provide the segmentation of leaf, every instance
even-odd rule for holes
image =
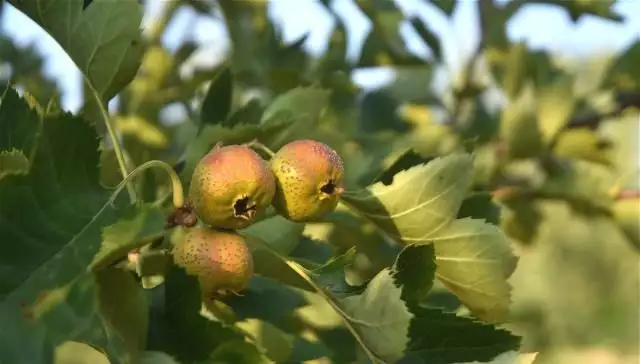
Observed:
[[[613,214],[618,224],[631,242],[635,245],[636,248],[640,250],[640,198],[636,197],[634,198],[620,199],[615,202],[613,206]]]
[[[537,103],[537,110],[538,122],[540,126],[540,131],[545,142],[549,144],[564,127],[566,125],[573,113],[576,105],[576,101],[573,90],[573,80],[569,77],[566,76],[558,78],[551,84],[538,90]]]
[[[511,102],[502,113],[500,124],[500,136],[506,142],[509,154],[512,158],[517,159],[527,158],[537,156],[542,148],[542,136],[535,113],[535,101],[533,87],[530,82],[521,91],[518,97]]]
[[[53,362],[55,364],[76,364],[85,363],[106,364],[110,364],[108,358],[103,354],[94,348],[86,344],[74,341],[67,341],[55,348],[55,356]]]
[[[305,87],[298,87],[278,96],[266,109],[263,114],[260,123],[264,127],[270,127],[274,125],[288,124],[290,127],[272,136],[268,140],[269,144],[276,149],[295,138],[306,134],[315,127],[324,109],[328,106],[330,93],[329,91],[317,88]]]
[[[405,302],[412,303],[418,302],[425,297],[432,287],[434,282],[436,272],[435,251],[433,244],[423,245],[417,245],[413,244],[405,247],[398,256],[393,266],[393,276],[395,280],[403,289],[402,298]]]
[[[37,107],[32,106],[11,87],[11,85],[7,85],[3,93],[0,105],[0,150],[9,151],[15,149],[24,152],[26,159],[30,161],[37,144],[38,134],[40,132],[41,122]]]
[[[401,298],[402,289],[395,285],[389,269],[384,269],[369,283],[366,289],[362,294],[349,297],[339,302],[347,315],[346,318],[358,333],[364,345],[377,357],[386,362],[394,362],[402,357],[409,342],[408,334],[411,320],[413,316],[408,310]]]
[[[136,356],[139,351],[143,351],[146,347],[149,308],[146,296],[140,285],[136,280],[134,275],[127,271],[117,268],[106,268],[95,273],[98,290],[98,300],[100,307],[100,312],[114,329],[120,334],[128,350]]]
[[[513,285],[513,322],[519,329],[526,328],[526,340],[532,341],[534,351],[543,351],[547,348],[607,347],[621,353],[636,353],[639,338],[638,325],[640,313],[637,306],[640,284],[640,276],[636,274],[638,267],[638,252],[629,243],[613,219],[603,214],[586,214],[561,201],[546,201],[539,204],[543,219],[538,237],[532,247],[521,254],[518,267],[509,282]]]
[[[114,363],[126,360],[126,352],[121,337],[107,326],[97,310],[95,281],[88,268],[101,245],[103,228],[116,222],[122,212],[108,204],[109,192],[99,184],[99,141],[95,131],[88,123],[68,113],[49,114],[44,119],[29,173],[25,175],[11,175],[0,180],[0,233],[3,253],[0,257],[0,321],[12,330],[2,332],[0,341],[9,349],[0,351],[2,362],[47,362],[53,353],[53,348],[63,341],[78,340],[104,349]],[[6,119],[0,119],[1,128],[9,133],[13,140],[28,140],[27,135],[38,131],[24,128],[20,123],[5,124]],[[4,98],[0,108],[0,113],[28,114],[29,106],[16,100],[4,103]],[[4,108],[17,108],[12,113]]]
[[[519,338],[504,330],[498,329],[491,325],[484,324],[467,317],[462,317],[435,308],[413,307],[412,311],[415,316],[412,320],[410,328],[410,334],[411,340],[407,349],[407,354],[398,364],[418,363],[441,364],[469,362],[487,362],[502,353],[511,350],[517,350],[519,346]]]
[[[92,90],[102,102],[106,102],[133,79],[139,67],[144,49],[140,38],[141,34],[139,27],[142,20],[142,8],[138,2],[128,1],[95,0],[84,10],[83,0],[38,0],[28,1],[10,0],[11,4],[34,21],[49,33],[67,53],[79,69]]]
[[[423,23],[419,17],[413,17],[409,19],[410,23],[414,29],[422,39],[430,48],[434,56],[437,61],[442,61],[443,59],[442,49],[441,47],[440,40],[436,34]]]
[[[431,0],[430,2],[444,12],[446,15],[451,16],[455,10],[456,6],[457,6],[458,0]]]
[[[200,109],[200,118],[201,122],[200,127],[210,124],[216,124],[221,123],[226,126],[225,121],[231,109],[233,94],[233,77],[230,67],[226,66],[220,72],[215,79],[211,81]]]
[[[555,156],[566,158],[576,158],[606,165],[610,164],[612,158],[609,143],[595,131],[584,128],[566,129],[558,135],[553,149]]]
[[[294,342],[294,337],[284,332],[276,326],[265,321],[253,318],[249,318],[235,324],[237,327],[246,332],[250,339],[257,346],[264,349],[268,357],[276,363],[283,363],[289,360],[293,350]]]
[[[11,175],[23,175],[29,172],[29,162],[26,156],[21,151],[16,149],[10,150],[0,150],[0,179],[6,176]]]
[[[563,8],[568,12],[571,19],[576,23],[583,15],[593,15],[617,22],[623,21],[625,19],[620,15],[615,13],[610,9],[615,5],[615,0],[600,0],[596,1],[586,0],[588,1],[580,0],[530,0],[529,3],[536,3],[536,2],[556,5]]]
[[[436,158],[428,163],[416,166],[396,174],[392,184],[387,186],[381,183],[377,183],[352,195],[343,195],[343,201],[390,236],[405,244],[426,242],[440,230],[445,228],[456,216],[470,185],[473,167],[473,158],[467,154],[453,154],[448,156]]]
[[[463,202],[457,216],[458,219],[462,219],[468,217],[475,219],[481,219],[487,222],[499,226],[501,213],[499,206],[492,201],[492,196],[487,192],[483,193],[478,191],[478,193],[468,197]]]
[[[435,247],[437,269],[436,274],[437,278],[450,290],[478,317],[487,322],[498,322],[504,320],[509,313],[510,295],[510,287],[506,280],[514,270],[516,261],[508,242],[505,236],[497,226],[488,224],[483,221],[465,218],[453,221],[449,226],[435,234],[431,239]]]
[[[290,254],[297,246],[300,241],[300,238],[304,229],[304,224],[291,221],[279,215],[276,215],[267,219],[255,223],[240,231],[244,235],[250,235],[259,238],[277,252],[286,256]]]
[[[615,87],[620,89],[633,91],[637,89],[640,84],[640,73],[638,70],[636,61],[640,55],[640,41],[637,41],[629,45],[629,46],[613,63],[609,66],[604,84],[605,87]]]
[[[541,195],[568,200],[583,206],[591,206],[607,210],[610,208],[613,202],[613,198],[609,192],[615,185],[615,177],[611,170],[602,165],[582,160],[566,160],[560,162],[558,168],[552,171],[538,191]]]

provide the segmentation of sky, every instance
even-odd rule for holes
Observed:
[[[613,9],[625,18],[623,23],[615,23],[588,16],[574,24],[561,8],[549,5],[531,4],[525,6],[508,22],[507,33],[510,38],[516,40],[525,40],[531,49],[544,49],[563,54],[580,57],[599,52],[620,52],[640,38],[640,0],[620,0]],[[478,43],[478,23],[473,0],[461,0],[452,17],[448,18],[425,0],[394,0],[406,15],[417,15],[442,39],[444,56],[449,68],[456,71],[463,63]],[[22,13],[7,5],[2,21],[3,31],[21,45],[34,44],[46,60],[45,73],[55,79],[63,92],[62,107],[75,112],[81,105],[81,77],[72,62],[57,43]],[[311,54],[320,54],[326,47],[328,37],[331,33],[334,19],[317,0],[272,0],[270,15],[282,29],[285,41],[292,41],[310,31],[305,47]],[[181,9],[167,29],[163,42],[170,49],[174,49],[185,39],[192,39],[203,46],[189,61],[184,71],[188,72],[193,65],[211,63],[219,59],[229,45],[223,25],[208,16],[199,15],[187,7]],[[348,32],[349,58],[358,57],[360,47],[370,28],[370,23],[351,0],[333,0],[332,6],[346,24]],[[393,72],[388,70],[368,71],[355,72],[354,81],[364,88],[377,87],[393,79]],[[431,53],[407,23],[402,25],[401,31],[411,50],[426,57]],[[161,0],[149,0],[142,27],[150,23],[163,5]],[[501,5],[509,0],[497,0]]]

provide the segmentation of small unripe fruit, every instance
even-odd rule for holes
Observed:
[[[277,212],[289,220],[302,222],[320,217],[334,210],[339,202],[339,198],[343,190],[343,184],[344,168],[342,159],[335,151],[325,144],[312,140],[298,140],[285,145],[274,155],[270,162],[271,169],[276,179],[276,192],[272,203]]]
[[[176,265],[185,269],[188,274],[198,277],[202,294],[207,297],[212,298],[229,293],[237,294],[246,288],[253,273],[253,260],[251,252],[243,236],[235,232],[218,230],[205,227],[187,228],[184,236],[176,245],[173,250],[173,258]]]
[[[241,145],[230,145],[222,147],[217,146],[200,160],[194,171],[190,187],[189,198],[198,217],[205,223],[213,227],[229,229],[241,229],[247,227],[263,214],[271,202],[275,192],[275,180],[267,162],[262,159],[256,152],[247,146]]]

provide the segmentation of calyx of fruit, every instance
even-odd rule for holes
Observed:
[[[208,298],[214,298],[232,293],[238,295],[246,288],[253,273],[253,258],[243,236],[235,232],[219,230],[207,227],[186,228],[182,238],[173,248],[173,258],[176,265],[185,269],[188,274],[198,278],[202,294]]]
[[[275,180],[267,162],[262,159],[255,151],[245,145],[236,145],[222,146],[218,145],[200,160],[193,173],[189,194],[189,200],[201,221],[213,227],[231,229],[241,229],[247,227],[263,214],[271,202],[275,192]]]
[[[332,148],[320,142],[312,140],[298,140],[285,145],[274,155],[270,162],[272,172],[276,179],[276,192],[272,203],[277,212],[286,218],[295,221],[306,221],[320,217],[334,210],[344,189],[343,184],[344,168],[342,159]]]

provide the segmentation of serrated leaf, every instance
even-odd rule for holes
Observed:
[[[0,179],[6,176],[11,175],[23,175],[29,172],[29,162],[27,158],[22,151],[15,149],[10,150],[0,150]]]
[[[454,221],[444,229],[435,234],[431,239],[435,247],[437,269],[436,274],[437,278],[450,290],[478,317],[488,322],[498,322],[506,319],[509,312],[510,296],[510,287],[506,280],[515,268],[516,259],[512,252],[506,237],[497,226],[488,224],[481,220],[467,219],[460,219]]]
[[[473,158],[467,154],[454,154],[448,156],[437,158],[428,163],[410,168],[395,175],[392,185],[386,186],[381,183],[377,183],[352,195],[344,195],[342,200],[372,222],[386,233],[400,242],[407,244],[427,241],[454,219],[467,192],[471,181],[473,166]]]
[[[231,109],[233,94],[233,76],[230,67],[226,66],[220,72],[215,79],[211,81],[204,99],[200,108],[200,118],[201,122],[200,127],[210,124],[216,124],[221,123],[226,126],[225,121]]]
[[[41,118],[36,107],[31,106],[24,98],[19,96],[17,92],[11,85],[7,85],[3,93],[0,105],[0,150],[11,150],[16,149],[22,151],[29,160],[32,156],[37,144],[38,135],[41,127]]]
[[[29,174],[19,176],[13,175],[0,179],[0,233],[3,253],[0,257],[0,321],[12,330],[1,331],[3,347],[0,362],[46,362],[53,354],[53,348],[63,341],[78,340],[103,348],[114,363],[126,360],[126,351],[121,337],[105,323],[97,310],[96,300],[96,283],[88,268],[101,245],[103,228],[116,222],[122,212],[108,204],[109,192],[99,184],[99,142],[95,130],[83,120],[68,113],[49,114],[44,120]],[[37,129],[27,129],[19,124],[2,118],[2,127],[16,140],[27,140],[30,133],[36,133]],[[15,100],[5,103],[3,99],[0,109],[16,108],[15,113],[24,115],[30,109],[26,103]]]
[[[265,110],[260,121],[260,125],[267,127],[274,125],[287,124],[292,126],[273,135],[268,139],[269,143],[276,149],[288,142],[302,135],[308,134],[309,130],[315,127],[322,113],[329,103],[330,92],[324,89],[307,87],[300,87],[289,90],[285,93],[278,96]]]
[[[434,308],[415,307],[411,309],[415,316],[412,320],[410,328],[410,334],[411,340],[407,349],[407,354],[398,364],[418,363],[441,364],[471,362],[487,362],[502,353],[511,350],[517,350],[520,339],[508,332],[474,320],[470,318],[462,317]]]
[[[553,83],[538,90],[537,101],[537,115],[541,133],[544,140],[547,144],[551,142],[562,128],[566,125],[573,113],[576,105],[576,101],[573,90],[573,79],[567,76],[556,78]]]
[[[506,142],[509,155],[513,158],[517,159],[533,157],[538,155],[542,147],[542,135],[536,118],[535,101],[533,87],[529,82],[521,91],[517,97],[502,112],[500,124],[500,137]]]
[[[417,302],[424,298],[431,289],[435,278],[436,271],[435,250],[432,244],[419,245],[413,244],[405,247],[398,256],[393,266],[393,275],[395,280],[403,289],[402,296],[403,300],[408,303]]]
[[[142,20],[142,8],[137,1],[122,1],[94,0],[84,9],[84,0],[34,0],[30,1],[10,0],[11,4],[34,21],[49,33],[67,53],[82,73],[86,81],[101,100],[108,101],[134,77],[139,67],[144,49],[141,39],[140,25]]]
[[[378,358],[386,362],[394,362],[402,357],[409,342],[408,334],[411,320],[414,316],[410,313],[401,297],[402,289],[395,284],[389,269],[384,269],[370,282],[362,294],[349,297],[339,302],[347,316],[346,318],[358,333],[365,346]]]

